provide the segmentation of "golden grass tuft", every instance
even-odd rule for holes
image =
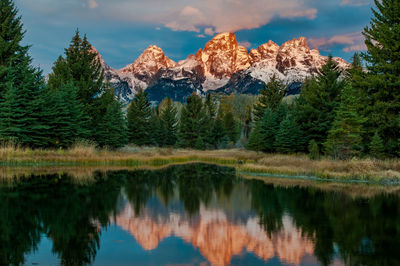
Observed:
[[[259,153],[242,149],[216,150],[197,151],[199,150],[163,148],[128,146],[116,151],[104,149],[98,151],[93,143],[81,142],[66,150],[47,150],[22,148],[11,144],[0,145],[0,164],[4,166],[68,165],[83,166],[97,165],[106,166],[160,166],[178,163],[200,162],[234,166],[240,171],[245,172],[273,173],[293,175],[308,175],[326,178],[361,179],[389,179],[400,183],[400,159],[385,160],[365,159],[356,159],[345,161],[336,161],[328,159],[313,161],[303,154],[289,155]]]

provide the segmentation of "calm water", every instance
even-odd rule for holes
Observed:
[[[55,265],[222,265],[329,265],[400,265],[400,197],[393,195],[378,195],[371,197],[358,197],[336,192],[324,192],[318,189],[295,187],[287,188],[266,184],[261,181],[240,179],[233,169],[201,164],[192,164],[153,171],[121,171],[95,174],[84,182],[67,175],[38,176],[20,181],[12,186],[3,185],[0,190],[0,265]]]

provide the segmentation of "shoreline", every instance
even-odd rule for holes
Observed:
[[[239,172],[270,175],[303,176],[325,180],[346,180],[382,182],[400,183],[400,159],[385,160],[365,159],[355,159],[347,161],[335,161],[330,159],[310,160],[305,154],[288,155],[259,153],[242,149],[218,150],[208,150],[204,151],[162,148],[138,148],[129,146],[118,151],[98,150],[92,147],[74,147],[68,150],[34,150],[9,147],[0,148],[0,165],[4,170],[8,168],[73,167],[126,167],[130,168],[141,167],[156,167],[190,163],[202,163],[215,164],[234,167]]]

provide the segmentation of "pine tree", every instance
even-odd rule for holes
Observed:
[[[68,47],[65,51],[65,57],[60,56],[54,64],[52,73],[50,73],[47,85],[53,91],[66,84],[72,83],[77,90],[78,99],[82,103],[85,114],[89,117],[89,121],[85,124],[86,130],[91,131],[90,136],[92,140],[97,133],[99,123],[107,108],[102,101],[98,99],[107,86],[103,83],[104,71],[98,59],[98,55],[93,48],[85,35],[83,39],[81,39],[79,31],[77,30]]]
[[[23,146],[38,147],[42,147],[46,145],[45,131],[49,128],[42,122],[46,115],[43,109],[44,99],[44,85],[41,71],[31,66],[32,61],[28,53],[28,47],[20,45],[24,35],[20,17],[17,17],[17,11],[13,3],[8,0],[0,2],[0,108],[0,141],[7,141],[11,140]]]
[[[370,151],[370,155],[375,158],[380,159],[384,158],[385,154],[385,149],[383,141],[378,132],[379,131],[375,131],[375,133],[371,140],[371,142],[369,146]]]
[[[295,101],[295,119],[304,133],[305,139],[304,143],[309,143],[310,140],[314,139],[319,145],[325,142],[329,131],[336,116],[335,111],[338,107],[340,103],[340,95],[342,90],[345,85],[345,81],[340,78],[342,71],[338,68],[337,63],[333,61],[332,57],[330,56],[318,75],[314,78],[306,81],[303,85],[302,91],[299,98]],[[302,148],[305,150],[306,146]]]
[[[9,81],[6,77],[9,69],[16,65],[20,60],[20,56],[27,53],[28,47],[26,46],[22,46],[21,42],[24,36],[23,25],[19,16],[18,18],[18,12],[11,0],[2,0],[0,3],[0,99],[5,92],[6,94],[6,85]]]
[[[127,123],[124,115],[122,111],[122,105],[119,100],[115,98],[114,94],[114,90],[111,88],[107,88],[98,100],[104,103],[101,105],[105,110],[102,111],[102,116],[97,119],[96,126],[96,130],[94,134],[95,141],[97,142],[99,146],[103,148],[105,147],[115,149],[122,147],[128,142],[127,129]]]
[[[264,140],[262,135],[260,131],[261,127],[261,122],[259,121],[258,123],[257,121],[250,135],[248,143],[246,147],[247,149],[255,151],[262,151],[264,144]]]
[[[187,105],[182,107],[180,123],[180,129],[179,133],[180,145],[184,147],[188,147],[193,148],[197,147],[202,149],[205,145],[204,140],[207,136],[207,127],[208,123],[207,114],[202,101],[201,97],[194,93],[187,98]]]
[[[226,134],[229,139],[234,145],[240,136],[240,129],[238,124],[235,120],[232,112],[229,112],[225,114],[223,118],[223,124],[225,131]]]
[[[155,108],[152,108],[150,123],[151,131],[150,129],[151,135],[151,139],[152,143],[151,145],[162,147],[165,146],[165,134],[168,133],[164,130],[160,116],[159,106]]]
[[[47,83],[47,87],[48,87],[54,91],[67,84],[69,85],[72,84],[75,88],[71,72],[68,65],[66,60],[61,56],[60,56],[54,64],[52,68],[52,73],[49,74],[48,82]]]
[[[145,145],[152,145],[153,143],[151,132],[151,126],[150,121],[152,113],[151,106],[147,96],[147,93],[140,89],[133,100],[130,104],[127,110],[128,129],[129,139],[130,142],[140,146]]]
[[[365,78],[367,82],[360,87],[368,96],[365,105],[365,115],[368,119],[368,129],[371,136],[376,129],[380,132],[387,151],[391,156],[395,155],[400,148],[397,143],[397,140],[400,136],[400,128],[395,121],[397,116],[400,112],[400,52],[399,48],[400,38],[400,5],[398,0],[389,0],[379,1],[375,0],[376,9],[372,9],[373,13],[373,17],[370,26],[365,28],[363,33],[368,52],[362,55],[367,63],[368,73]]]
[[[299,143],[302,139],[301,131],[295,120],[290,115],[286,115],[288,116],[280,123],[279,129],[276,135],[275,139],[275,143],[276,151],[282,153],[291,153],[295,152],[299,150]]]
[[[207,118],[207,135],[205,138],[205,143],[207,147],[217,147],[215,131],[215,127],[217,112],[217,105],[214,101],[211,96],[211,94],[208,94],[204,102],[204,107],[206,112]]]
[[[361,150],[362,137],[362,124],[364,123],[364,119],[359,114],[357,108],[359,101],[359,96],[357,90],[350,86],[346,86],[342,92],[340,105],[336,112],[336,117],[332,125],[332,127],[329,131],[327,141],[324,143],[327,153],[336,159],[347,159],[355,156],[359,154]]]
[[[89,117],[83,112],[83,105],[79,100],[77,94],[77,89],[71,84],[63,84],[55,91],[48,89],[46,98],[46,102],[44,105],[45,110],[48,114],[45,123],[48,127],[50,129],[46,131],[47,145],[51,147],[62,148],[67,148],[69,147],[78,140],[88,138],[90,132],[86,129],[85,124],[89,122]]]
[[[81,40],[79,31],[77,30],[69,46],[65,51],[66,59],[70,73],[74,82],[74,85],[78,87],[78,95],[85,107],[87,112],[89,113],[93,111],[95,100],[95,96],[102,92],[103,84],[104,71],[98,59],[98,55],[93,49],[90,43],[89,43],[86,34]]]
[[[262,142],[261,146],[262,146],[261,150],[265,152],[274,152],[275,150],[275,138],[277,133],[279,129],[280,122],[278,119],[277,115],[272,109],[268,108],[267,108],[261,121],[260,122],[260,131]]]
[[[164,103],[162,110],[161,108],[160,116],[161,124],[163,132],[162,138],[163,140],[163,145],[168,146],[173,146],[176,144],[177,140],[178,121],[177,114],[177,109],[172,100],[172,99],[168,98],[164,100],[165,104]]]
[[[287,86],[283,85],[274,75],[270,81],[262,91],[261,89],[259,98],[258,103],[254,105],[254,120],[257,121],[262,119],[264,113],[267,108],[274,109],[280,104],[285,95],[287,91]]]

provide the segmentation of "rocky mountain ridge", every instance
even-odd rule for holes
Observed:
[[[161,48],[154,45],[149,46],[133,63],[119,70],[113,69],[107,65],[99,53],[99,58],[105,70],[105,77],[123,101],[129,102],[140,88],[145,89],[152,101],[158,102],[167,96],[179,101],[183,101],[193,92],[200,94],[205,94],[212,91],[222,93],[242,93],[257,94],[274,75],[288,85],[297,87],[307,78],[315,75],[326,61],[328,57],[320,55],[319,51],[308,47],[307,40],[303,37],[293,39],[284,43],[280,46],[271,40],[255,49],[248,50],[243,46],[238,44],[235,34],[231,33],[222,33],[217,35],[208,42],[203,49],[199,49],[196,54],[190,55],[184,60],[175,62],[167,57]],[[346,68],[350,65],[341,58],[333,58],[341,68]]]

